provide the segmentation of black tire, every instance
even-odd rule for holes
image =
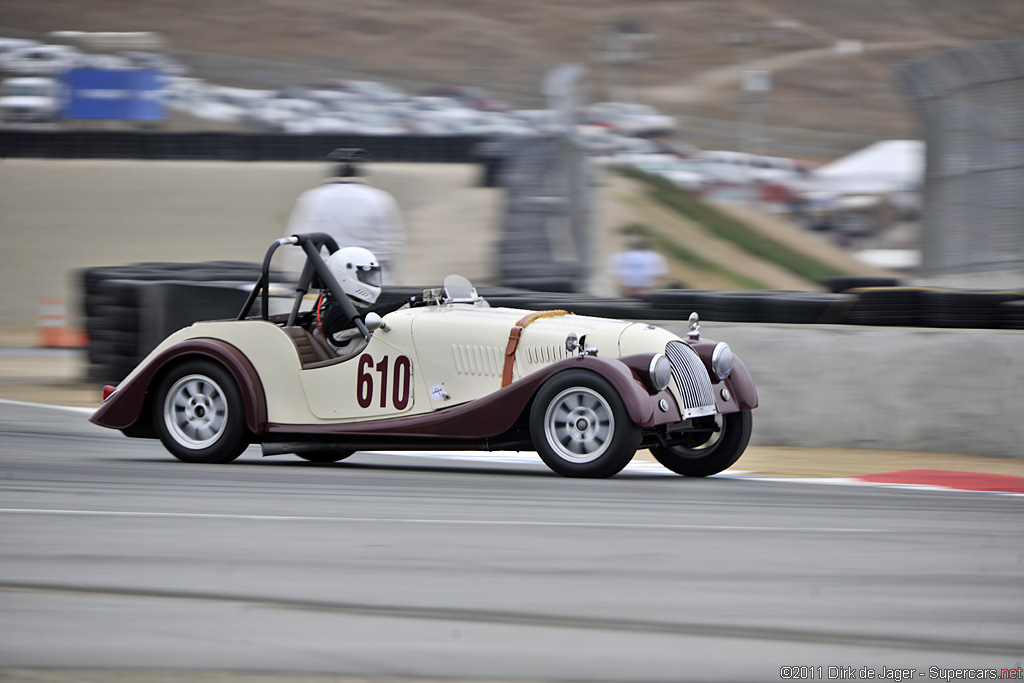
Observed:
[[[1005,302],[999,305],[999,323],[1001,328],[1006,329],[1024,329],[1024,299],[1016,301]]]
[[[820,279],[819,282],[829,288],[830,292],[837,293],[845,292],[852,289],[869,288],[894,287],[900,286],[900,281],[895,278],[868,276],[836,276]]]
[[[721,431],[716,432],[711,430],[695,432],[690,445],[663,447],[657,446],[650,449],[655,458],[668,469],[680,475],[691,477],[704,477],[716,474],[728,468],[738,460],[748,445],[752,430],[752,417],[750,409],[716,416]]]
[[[761,310],[764,300],[773,296],[770,292],[759,290],[737,290],[735,291],[709,291],[699,294],[697,311],[701,319],[722,322],[761,322]]]
[[[606,478],[619,473],[633,457],[640,443],[641,431],[631,420],[621,398],[609,382],[597,374],[583,370],[568,370],[555,375],[542,386],[535,397],[530,415],[530,431],[534,447],[547,465],[555,472],[567,477]]]
[[[296,453],[299,457],[308,461],[316,463],[331,463],[343,460],[351,456],[356,451],[352,450],[332,450],[327,449],[320,451],[312,451]]]
[[[763,298],[758,322],[792,324],[836,324],[842,321],[856,300],[855,296],[849,294],[814,292],[779,292]]]
[[[107,330],[99,330],[94,337],[90,337],[88,344],[90,353],[102,355],[115,355],[135,359],[141,359],[141,355],[137,352],[138,344],[137,334],[125,333]]]
[[[1021,299],[1021,295],[1015,292],[963,291],[923,291],[922,296],[922,325],[930,327],[992,329],[1000,327],[1000,305]]]
[[[922,295],[925,290],[920,288],[906,287],[883,287],[851,290],[847,293],[858,296],[843,318],[843,323],[848,324],[879,326],[894,326],[915,327],[921,324]]]
[[[160,380],[153,402],[153,426],[165,448],[181,461],[192,463],[226,463],[235,460],[250,443],[244,416],[244,405],[241,393],[232,375],[218,363],[206,360],[190,360],[174,367]]]

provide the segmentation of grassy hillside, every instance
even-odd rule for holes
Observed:
[[[754,256],[778,265],[798,276],[813,280],[853,274],[825,261],[791,248],[785,244],[752,228],[743,222],[724,213],[711,204],[678,187],[670,181],[661,177],[637,171],[625,171],[625,175],[639,179],[649,187],[648,196],[702,226],[711,233],[737,245]]]
[[[645,236],[669,261],[670,272],[668,279],[695,289],[762,289],[823,290],[820,279],[843,275],[874,277],[895,277],[893,273],[862,264],[845,251],[814,234],[799,229],[780,219],[703,201],[649,176],[614,173],[605,177],[600,190],[595,215],[595,229],[600,232],[599,240],[605,261],[629,244],[631,234]]]

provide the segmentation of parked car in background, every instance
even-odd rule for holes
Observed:
[[[509,107],[508,103],[492,97],[482,88],[468,86],[445,84],[437,84],[427,88],[422,94],[426,96],[451,98],[458,101],[464,106],[483,111],[507,111]]]
[[[662,114],[652,107],[643,104],[619,102],[598,102],[581,109],[580,114],[581,123],[605,126],[618,134],[630,136],[654,136],[672,133],[677,125],[674,117]]]
[[[741,184],[770,182],[783,183],[800,181],[807,173],[809,169],[799,161],[790,158],[761,155],[742,152],[709,150],[699,152],[693,157],[704,173],[715,183],[728,184]]]
[[[369,100],[377,102],[399,102],[405,100],[407,95],[399,89],[380,82],[363,80],[333,79],[316,85],[316,89],[326,89],[355,94]]]
[[[84,53],[71,46],[41,44],[11,50],[0,56],[0,70],[11,74],[28,75],[54,75],[80,65]]]
[[[151,69],[157,70],[167,75],[174,76],[185,76],[188,72],[188,68],[167,56],[158,53],[143,51],[125,51],[120,53],[121,56],[129,61],[131,65],[138,68]]]
[[[232,123],[245,123],[251,120],[253,113],[252,107],[242,101],[237,93],[232,91],[238,89],[225,89],[210,85],[201,80],[187,77],[172,77],[165,98],[167,106],[190,115],[213,121]],[[256,93],[266,91],[250,91]]]
[[[57,79],[49,77],[18,77],[4,80],[0,86],[0,120],[6,123],[39,122],[47,122],[55,120],[59,115],[62,104],[61,85]]]
[[[11,38],[0,38],[0,55],[6,54],[14,50],[40,45],[39,41],[29,39]]]
[[[648,154],[627,154],[616,155],[608,165],[622,167],[631,167],[643,172],[664,177],[678,186],[688,190],[698,190],[708,185],[710,181],[695,162],[669,154],[660,153]]]

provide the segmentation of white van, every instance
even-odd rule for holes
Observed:
[[[56,78],[44,77],[20,77],[5,79],[0,85],[0,120],[6,123],[33,122],[47,122],[55,120],[59,114],[62,102],[60,82]]]

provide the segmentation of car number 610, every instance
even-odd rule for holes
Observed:
[[[362,408],[368,408],[373,404],[376,391],[374,378],[379,375],[380,385],[379,408],[387,408],[389,398],[394,409],[403,410],[408,406],[411,392],[411,360],[402,354],[394,360],[393,368],[390,368],[390,358],[386,355],[376,364],[371,354],[363,354],[359,359],[356,391],[358,405]],[[389,386],[389,373],[391,381]]]

